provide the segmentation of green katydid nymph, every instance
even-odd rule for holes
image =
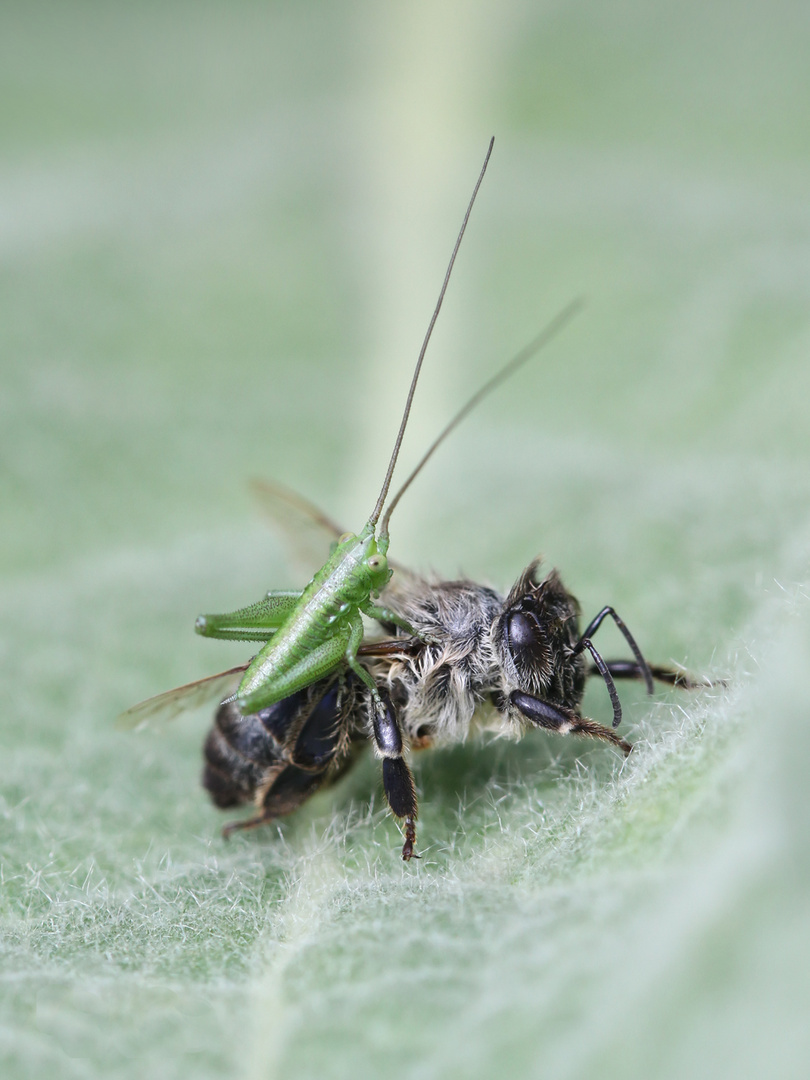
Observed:
[[[374,602],[389,581],[392,572],[387,559],[390,517],[398,495],[382,516],[425,353],[446,293],[453,266],[495,142],[492,138],[472,194],[416,364],[399,430],[379,497],[365,527],[357,534],[343,534],[331,555],[302,592],[274,591],[253,605],[228,614],[199,616],[195,630],[203,636],[232,640],[261,641],[265,644],[247,667],[234,697],[242,714],[250,714],[281,701],[346,664],[367,686],[379,711],[385,711],[373,679],[356,657],[364,636],[363,615],[395,625],[414,637],[420,635],[396,614]]]

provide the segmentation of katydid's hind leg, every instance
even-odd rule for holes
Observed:
[[[384,693],[383,714],[376,709],[371,710],[372,729],[375,747],[382,760],[383,789],[389,806],[393,814],[404,821],[405,840],[402,852],[403,862],[419,857],[414,851],[416,839],[416,823],[418,808],[415,787],[410,770],[403,756],[403,740],[390,698]]]
[[[354,628],[352,622],[334,628],[334,632],[319,644],[312,647],[299,649],[297,658],[280,673],[275,666],[272,654],[272,641],[257,653],[248,666],[235,696],[238,705],[244,715],[259,711],[321,682],[340,671],[349,660],[348,652]],[[362,622],[358,615],[357,619],[362,637]]]
[[[230,613],[202,615],[197,618],[194,630],[201,636],[227,640],[258,641],[267,642],[295,608],[301,596],[300,592],[280,591],[269,594],[261,601]]]
[[[601,725],[574,712],[552,705],[533,696],[519,691],[512,691],[509,700],[525,719],[541,728],[561,734],[576,734],[601,739],[618,747],[627,755],[632,749],[632,745],[617,736],[613,729]]]
[[[696,679],[683,670],[662,665],[649,664],[648,669],[654,679],[669,685],[688,690],[711,687],[725,684],[721,682],[716,682],[706,679]],[[605,666],[614,679],[631,679],[641,681],[646,681],[645,673],[637,662],[623,659],[604,661]],[[587,675],[591,677],[600,674],[596,667],[588,668]]]

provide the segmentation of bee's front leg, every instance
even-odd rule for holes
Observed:
[[[578,714],[572,710],[563,709],[543,701],[531,695],[518,691],[513,691],[509,697],[510,703],[520,712],[521,716],[538,726],[562,734],[577,734],[602,739],[616,745],[627,755],[632,749],[632,745],[618,737],[614,731]]]

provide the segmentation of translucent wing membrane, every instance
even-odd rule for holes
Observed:
[[[183,685],[149,698],[128,709],[117,718],[116,725],[120,728],[131,729],[153,724],[168,722],[176,718],[180,714],[220,700],[236,688],[247,665],[241,665],[222,672]]]
[[[252,479],[250,483],[251,491],[264,515],[276,532],[285,547],[288,562],[291,568],[298,570],[309,577],[324,562],[324,555],[333,543],[348,531],[332,519],[315,504],[302,495],[272,480]],[[397,574],[408,575],[414,573],[399,563],[389,558],[388,564]]]
[[[309,577],[321,565],[332,544],[346,531],[313,503],[303,496],[276,482],[262,479],[253,479],[250,484],[251,490],[262,512],[274,529],[285,548],[289,564]]]

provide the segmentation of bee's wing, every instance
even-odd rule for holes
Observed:
[[[290,563],[310,575],[324,562],[326,551],[347,531],[305,497],[276,482],[263,479],[253,479],[250,483],[252,491],[264,513],[275,527],[286,547]],[[409,574],[405,568],[389,559],[389,563],[398,573]]]
[[[401,657],[413,655],[424,649],[424,642],[416,638],[402,637],[404,638],[381,639],[364,642],[358,649],[358,655],[364,657],[372,659],[380,659]]]
[[[116,726],[129,729],[156,722],[169,722],[183,712],[188,711],[213,701],[219,702],[231,688],[235,689],[242,674],[247,668],[245,664],[181,686],[149,698],[135,705],[124,712],[117,718]]]

